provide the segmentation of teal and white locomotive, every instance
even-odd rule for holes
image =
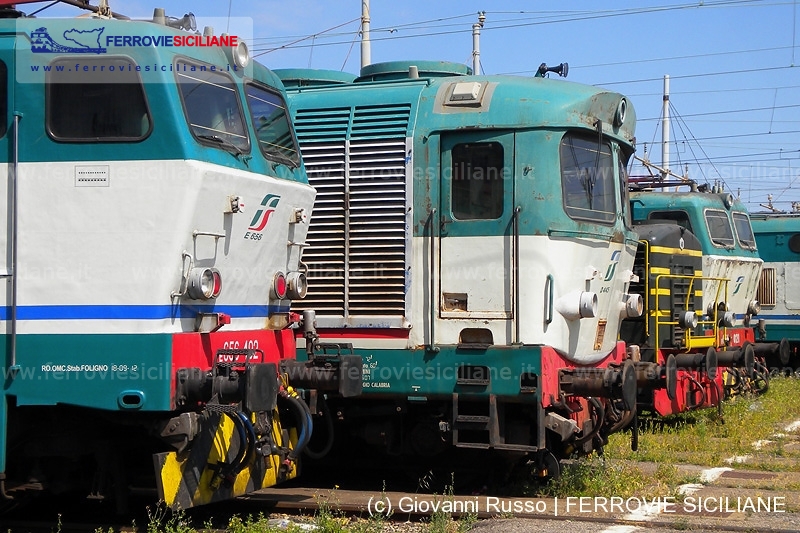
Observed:
[[[309,439],[311,415],[284,375],[295,359],[295,338],[290,303],[306,294],[301,256],[316,191],[307,182],[280,80],[263,66],[250,60],[246,45],[235,37],[195,32],[193,15],[174,19],[157,8],[151,21],[119,20],[106,7],[94,16],[71,19],[31,19],[2,2],[0,33],[0,160],[2,284],[0,365],[4,382],[0,402],[0,506],[18,504],[36,490],[77,489],[94,498],[115,498],[124,509],[128,486],[151,486],[168,505],[183,508],[240,495],[296,476],[298,455]],[[319,386],[338,371],[327,369]]]
[[[800,271],[797,266],[800,262],[800,217],[794,213],[772,213],[755,213],[751,215],[753,228],[760,255],[764,262],[758,289],[758,297],[761,307],[757,329],[757,337],[770,345],[778,344],[779,349],[770,350],[771,362],[785,370],[789,368],[796,369],[798,365],[798,350],[800,346],[800,294],[799,290]]]
[[[357,399],[328,401],[329,427],[341,435],[355,436],[386,454],[441,458],[451,449],[491,450],[501,456],[520,458],[543,475],[557,474],[559,458],[601,448],[605,435],[620,428],[636,408],[637,373],[618,335],[621,319],[642,313],[642,297],[629,291],[638,241],[631,224],[626,166],[633,153],[635,112],[627,97],[611,91],[549,78],[475,75],[464,65],[430,61],[402,61],[365,66],[358,77],[332,71],[276,70],[287,88],[304,163],[317,196],[303,260],[308,268],[309,295],[296,310],[316,309],[316,324],[324,349],[363,357],[363,395]],[[663,386],[664,373],[654,372],[652,386]]]

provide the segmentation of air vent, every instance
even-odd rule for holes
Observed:
[[[408,152],[406,137],[410,115],[410,105],[392,106],[356,106],[352,109],[327,109],[298,111],[295,121],[297,133],[310,184],[318,190],[307,239],[311,246],[304,250],[303,262],[308,265],[309,295],[295,306],[297,310],[314,309],[319,317],[338,317],[342,318],[383,316],[406,317],[406,266],[407,226],[406,167]]]
[[[762,271],[756,296],[756,300],[763,306],[775,306],[777,301],[776,269],[771,267],[765,267]]]

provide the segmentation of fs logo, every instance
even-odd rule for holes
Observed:
[[[269,194],[265,196],[260,204],[260,207],[255,214],[248,228],[249,231],[245,233],[244,238],[252,240],[260,240],[262,236],[261,232],[266,226],[271,216],[275,211],[280,201],[280,195]]]
[[[614,251],[611,256],[611,261],[608,267],[604,277],[604,281],[608,282],[613,278],[618,263],[621,255],[621,251]]]
[[[36,53],[86,53],[103,54],[108,50],[100,45],[100,37],[106,28],[97,28],[90,30],[82,30],[72,29],[64,31],[62,37],[70,43],[66,45],[57,42],[51,37],[46,27],[41,27],[31,33],[31,52]]]
[[[732,294],[736,295],[740,289],[744,280],[744,276],[740,276],[736,279],[735,284],[735,288]]]

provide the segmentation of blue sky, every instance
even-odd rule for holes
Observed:
[[[609,1],[433,0],[371,0],[372,62],[412,59],[448,60],[471,65],[472,26],[481,10],[487,17],[481,35],[481,67],[484,73],[532,76],[539,64],[570,63],[568,80],[606,87],[627,95],[637,109],[637,155],[661,164],[661,116],[663,76],[669,74],[672,109],[670,168],[680,173],[689,164],[689,176],[704,184],[721,180],[755,212],[771,193],[775,207],[790,211],[792,202],[800,199],[800,0]],[[200,27],[214,24],[217,33],[223,33],[231,15],[230,32],[250,38],[251,51],[269,68],[308,67],[359,72],[360,48],[357,34],[361,0],[293,0],[289,1],[221,0],[174,0],[163,2],[111,0],[111,7],[137,19],[152,16],[153,7],[165,7],[171,17],[193,11]],[[79,10],[59,5],[38,15],[75,16]],[[34,11],[36,4],[18,6],[24,12]]]

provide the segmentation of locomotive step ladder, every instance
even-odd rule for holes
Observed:
[[[538,447],[528,444],[529,440],[526,436],[520,437],[518,430],[514,438],[507,438],[515,429],[519,429],[519,424],[507,424],[505,404],[498,402],[497,396],[492,394],[476,396],[453,393],[452,416],[452,433],[453,445],[460,448],[509,450],[522,451],[536,451]]]

